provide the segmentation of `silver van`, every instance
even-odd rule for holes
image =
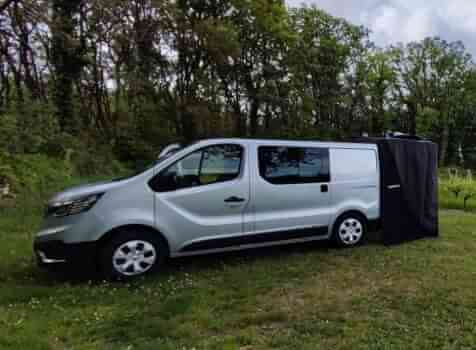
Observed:
[[[84,269],[87,265],[97,268],[108,278],[124,278],[141,275],[160,268],[166,258],[317,240],[333,239],[340,246],[355,246],[362,242],[369,228],[378,221],[380,213],[380,182],[377,144],[241,139],[212,139],[198,142],[184,148],[173,147],[146,170],[129,178],[75,187],[57,194],[48,202],[41,231],[36,234],[34,248],[40,266],[54,266],[66,263]]]

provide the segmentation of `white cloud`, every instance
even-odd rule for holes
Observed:
[[[374,40],[379,44],[383,45],[394,42],[407,42],[419,40],[431,35],[434,30],[434,26],[432,19],[431,12],[425,9],[420,9],[410,12],[403,9],[387,5],[383,5],[371,14],[366,17],[363,23],[372,30],[374,36]]]
[[[432,19],[432,12],[429,10],[423,9],[419,11],[416,11],[409,16],[406,21],[403,21],[403,39],[402,41],[406,42],[420,40],[432,35],[435,32],[436,26]]]
[[[386,6],[381,6],[379,13],[368,16],[367,20],[364,24],[368,25],[376,36],[378,41],[388,42],[391,38],[395,38],[399,33],[399,25],[400,17],[398,11],[394,7]]]
[[[371,39],[379,45],[387,45],[398,42],[406,43],[412,41],[420,40],[428,36],[439,36],[451,41],[462,40],[476,55],[476,0],[350,0],[286,0],[289,6],[298,6],[303,3],[308,4],[314,4],[336,16],[343,17],[354,23],[364,25],[372,31]]]
[[[475,34],[476,32],[476,3],[472,0],[453,0],[446,3],[444,7],[440,8],[439,13],[440,16],[450,23],[453,23],[455,27],[459,28],[460,30],[469,32]]]

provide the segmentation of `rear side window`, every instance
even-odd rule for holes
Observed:
[[[329,150],[326,148],[309,148],[269,146],[261,146],[258,150],[260,176],[270,183],[277,185],[313,183],[321,183],[330,181],[329,163]]]
[[[331,149],[331,157],[332,159],[331,166],[333,177],[333,181],[356,181],[372,179],[376,178],[378,176],[377,155],[376,150],[366,149]]]
[[[183,158],[167,168],[154,177],[150,184],[153,190],[157,192],[165,192],[229,181],[234,179],[239,176],[241,167],[243,153],[241,145],[215,145],[194,152]]]

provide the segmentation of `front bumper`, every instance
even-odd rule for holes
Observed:
[[[97,244],[93,242],[68,244],[58,240],[51,240],[49,241],[35,241],[33,248],[36,256],[38,265],[43,268],[51,268],[64,267],[73,268],[79,272],[82,271],[93,270],[96,268]]]

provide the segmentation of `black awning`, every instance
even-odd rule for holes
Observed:
[[[400,138],[360,138],[356,142],[376,143],[379,149],[381,180],[381,200],[380,204],[383,238],[385,244],[391,245],[426,237],[438,237],[438,148],[436,144],[429,141],[423,141]]]

